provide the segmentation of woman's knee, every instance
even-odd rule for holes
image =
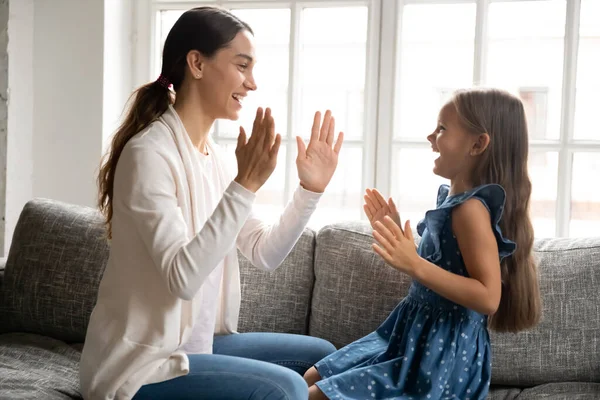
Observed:
[[[312,360],[311,364],[314,364],[336,351],[336,349],[334,345],[328,341],[324,339],[313,337],[310,346],[311,348],[309,353],[310,353]]]
[[[302,376],[290,369],[279,367],[277,374],[272,377],[279,387],[285,394],[280,400],[304,400],[308,398],[308,385]]]

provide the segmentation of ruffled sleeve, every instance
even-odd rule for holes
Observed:
[[[490,213],[492,226],[498,246],[499,255],[501,260],[513,254],[516,249],[516,243],[504,237],[499,225],[504,209],[506,197],[506,193],[502,186],[495,184],[489,184],[478,187],[471,192],[464,193],[466,196],[462,203],[472,197],[476,198],[484,204]]]
[[[490,184],[480,186],[471,190],[455,196],[448,196],[449,192],[449,186],[443,185],[439,188],[437,200],[437,208],[429,211],[425,214],[425,218],[418,223],[417,230],[421,237],[427,228],[433,247],[433,251],[425,257],[429,261],[436,264],[442,259],[442,248],[440,243],[445,223],[450,219],[451,212],[454,207],[472,198],[476,198],[481,201],[490,213],[492,228],[497,242],[500,260],[513,254],[516,249],[516,244],[503,236],[499,223],[501,219],[504,207],[506,196],[504,189],[500,185],[494,184]]]
[[[433,263],[436,264],[440,261],[442,257],[440,240],[444,222],[449,218],[450,208],[446,207],[445,201],[448,197],[450,187],[447,185],[440,185],[438,192],[436,209],[431,210],[426,212],[424,219],[419,222],[417,226],[417,232],[422,238],[427,228],[433,247],[433,252],[424,256],[424,258]]]

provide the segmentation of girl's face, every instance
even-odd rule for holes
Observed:
[[[434,163],[433,172],[437,175],[452,181],[459,181],[470,185],[472,173],[477,157],[487,147],[487,141],[480,152],[482,135],[489,137],[487,134],[478,135],[468,132],[461,124],[454,104],[450,102],[441,109],[439,114],[437,127],[434,132],[428,135],[427,139],[431,143],[433,151],[440,154]]]
[[[220,50],[211,58],[203,60],[201,72],[202,76],[198,81],[198,89],[201,98],[205,101],[204,106],[207,113],[214,119],[226,119],[235,120],[239,119],[239,113],[242,108],[243,100],[249,92],[257,89],[253,74],[253,69],[256,62],[254,39],[251,33],[247,31],[240,31],[227,47]]]

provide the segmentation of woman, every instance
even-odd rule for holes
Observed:
[[[206,6],[185,12],[171,29],[164,46],[162,70],[159,79],[138,89],[128,114],[114,137],[111,148],[99,174],[100,208],[105,213],[111,245],[109,260],[99,288],[97,303],[91,316],[80,366],[81,389],[84,399],[268,399],[306,399],[309,391],[301,375],[313,364],[336,349],[325,340],[297,335],[269,334],[235,334],[240,306],[240,278],[236,247],[258,267],[269,271],[277,268],[294,246],[335,170],[343,138],[341,132],[334,146],[334,119],[328,111],[323,118],[317,112],[308,148],[299,137],[297,165],[300,184],[277,224],[268,226],[252,216],[251,209],[255,194],[274,170],[281,138],[274,133],[274,121],[269,110],[258,109],[250,139],[241,127],[236,152],[239,172],[232,182],[216,144],[209,137],[210,127],[217,118],[237,119],[243,98],[256,88],[252,72],[256,60],[251,28],[227,11]],[[294,370],[275,364],[292,365]],[[172,98],[171,85],[177,97]]]

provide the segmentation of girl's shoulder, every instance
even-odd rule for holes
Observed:
[[[422,237],[426,228],[430,235],[435,237],[434,241],[437,242],[444,231],[451,228],[451,221],[452,210],[459,205],[464,203],[469,200],[475,199],[481,202],[490,213],[490,220],[491,226],[497,241],[501,259],[514,253],[516,246],[514,242],[504,237],[499,224],[502,217],[506,199],[506,193],[503,187],[498,184],[484,184],[471,189],[464,192],[452,195],[449,194],[450,189],[448,185],[441,185],[438,192],[436,209],[427,212],[424,219],[418,223],[417,230]]]

